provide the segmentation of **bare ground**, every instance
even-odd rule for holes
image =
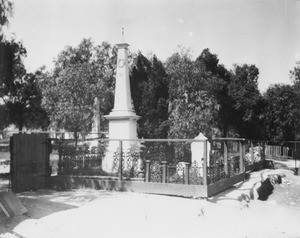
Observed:
[[[59,237],[184,237],[257,237],[288,237],[293,238],[300,237],[300,176],[295,176],[291,170],[286,169],[268,170],[251,173],[250,179],[210,199],[195,199],[155,195],[104,191],[87,189],[83,190],[62,191],[44,190],[21,193],[17,195],[28,210],[27,214],[9,219],[0,212],[0,238],[14,237],[38,238]],[[240,195],[245,192],[259,179],[261,173],[276,172],[285,175],[282,185],[277,185],[267,201],[252,200],[248,203],[239,199]]]

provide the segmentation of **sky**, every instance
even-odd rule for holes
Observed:
[[[101,44],[104,40],[114,45],[122,40],[121,33],[122,26],[125,30],[125,39],[130,45],[130,51],[140,51],[146,55],[151,53],[155,54],[163,61],[179,50],[178,45],[190,49],[193,60],[197,58],[205,48],[209,48],[212,53],[217,54],[220,61],[228,69],[232,69],[234,64],[254,64],[259,68],[260,74],[258,81],[259,88],[263,93],[271,84],[280,83],[291,84],[289,73],[300,59],[300,0],[14,0],[14,13],[7,31],[10,34],[14,34],[16,39],[22,41],[27,51],[27,56],[25,64],[29,73],[44,65],[50,70],[53,66],[53,61],[67,45],[77,46],[83,38],[91,38],[95,44]]]

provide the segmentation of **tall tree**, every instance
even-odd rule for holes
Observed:
[[[109,110],[112,105],[111,101],[114,76],[114,66],[116,59],[116,51],[109,44],[104,42],[101,46],[94,46],[90,39],[83,39],[81,43],[76,47],[68,47],[60,53],[55,63],[55,67],[53,72],[44,72],[40,86],[43,93],[43,99],[42,104],[49,114],[50,120],[53,127],[60,128],[75,132],[76,138],[79,132],[84,136],[90,132],[92,123],[92,118],[95,112],[93,107],[95,97],[99,97],[103,110]]]
[[[288,85],[276,84],[268,88],[268,89],[264,95],[266,105],[263,116],[265,128],[266,135],[266,139],[270,141],[276,142],[280,142],[287,141],[295,139],[296,131],[296,127],[299,122],[299,111],[300,107],[297,100],[298,96],[292,85]]]
[[[3,38],[3,35],[2,26],[4,26],[8,24],[9,20],[9,18],[12,14],[13,9],[13,5],[11,1],[7,0],[0,0],[0,33],[0,42]]]
[[[132,97],[137,114],[141,116],[141,118],[138,122],[138,133],[139,137],[150,138],[167,138],[168,126],[168,86],[167,77],[164,66],[155,55],[149,60],[139,52],[137,56],[134,60],[134,63],[130,75]]]
[[[40,129],[38,128],[46,129],[48,124],[48,120],[46,112],[41,108],[41,93],[38,88],[37,79],[36,74],[25,74],[21,79],[14,83],[7,97],[4,97],[4,100],[9,113],[9,122],[17,125],[19,130],[22,130],[24,126],[29,129],[31,128]]]
[[[12,47],[10,43],[16,43],[14,41],[12,42],[7,41],[4,36],[3,27],[8,24],[9,20],[9,16],[13,15],[12,14],[13,6],[11,1],[7,0],[0,0],[0,53],[0,87],[4,83],[4,79],[7,78],[7,74],[12,74],[12,70],[14,62],[15,55],[16,49],[15,51],[16,45],[12,44]]]
[[[299,61],[295,63],[297,64],[296,65],[293,70],[290,71],[290,76],[294,84],[300,84],[300,61]]]
[[[5,104],[1,105],[0,106],[0,131],[1,131],[7,127],[8,125],[9,127],[9,119],[7,115],[9,114],[8,110]]]
[[[18,42],[14,39],[10,40],[6,40],[2,31],[2,26],[8,24],[8,18],[12,13],[12,2],[8,0],[0,0],[0,76],[0,97],[5,104],[5,116],[9,123],[15,123],[21,131],[25,125],[28,128],[44,128],[47,124],[47,116],[41,107],[41,94],[37,86],[37,79],[36,74],[28,73],[26,71],[23,61],[26,56],[26,50],[22,43]]]
[[[209,95],[205,89],[205,83],[212,75],[207,72],[201,65],[197,65],[197,67],[187,51],[183,50],[182,52],[173,54],[168,60],[166,68],[169,76],[169,120],[170,124],[169,137],[174,138],[193,138],[199,134],[199,132],[204,132],[207,136],[211,137],[213,133],[213,129],[215,124],[213,114],[218,106],[215,100],[211,97]]]
[[[293,82],[293,87],[295,92],[297,96],[296,100],[296,105],[298,105],[298,118],[300,118],[300,62],[299,60],[297,63],[296,61],[296,65],[293,70],[290,71],[290,76]],[[295,129],[296,136],[295,137],[296,140],[300,140],[300,119],[297,122]]]
[[[259,115],[262,113],[263,107],[263,103],[262,96],[258,89],[258,78],[259,72],[258,68],[254,65],[250,65],[244,64],[243,66],[235,65],[235,66],[232,72],[232,78],[229,87],[229,94],[232,99],[233,103],[234,113],[233,111],[234,120],[234,124],[235,128],[240,136],[243,137],[253,139],[261,139],[263,129],[262,122]]]
[[[19,130],[23,130],[23,126],[32,127],[36,127],[38,123],[30,119],[33,113],[36,113],[37,106],[40,96],[40,94],[36,86],[36,79],[34,74],[27,74],[23,62],[23,60],[26,55],[26,50],[20,42],[10,41],[5,40],[0,42],[0,53],[1,57],[0,61],[0,82],[2,82],[0,89],[0,96],[6,105],[9,113],[9,119],[10,123],[14,123],[18,126]]]
[[[202,67],[208,73],[213,77],[208,77],[205,83],[205,89],[209,94],[212,97],[218,102],[219,108],[214,114],[214,118],[217,124],[217,126],[221,132],[223,137],[227,136],[230,128],[232,128],[233,117],[233,101],[229,94],[229,87],[231,78],[231,74],[223,65],[219,64],[219,60],[217,55],[210,52],[209,49],[204,49],[200,55],[196,60],[196,65],[201,68]]]

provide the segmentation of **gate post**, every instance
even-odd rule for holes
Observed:
[[[206,187],[207,183],[207,158],[208,160],[207,155],[207,141],[206,139],[203,143],[204,147],[203,145],[203,159],[204,157],[203,166],[203,185],[205,185]]]
[[[261,159],[263,161],[265,161],[265,156],[266,158],[265,153],[265,143],[263,140],[262,144],[262,148]]]
[[[254,161],[254,150],[253,141],[251,141],[251,163],[255,162]]]
[[[163,161],[161,162],[162,166],[162,183],[166,183],[167,181],[167,161]]]
[[[240,171],[238,172],[243,173],[245,170],[244,165],[244,161],[245,147],[245,143],[242,142],[244,141],[239,141],[239,145],[240,157],[240,164],[239,168],[240,166]]]
[[[119,181],[122,181],[123,177],[122,179],[123,173],[122,175],[123,171],[122,171],[123,169],[123,164],[122,162],[123,158],[122,160],[123,154],[122,156],[123,151],[122,144],[122,140],[120,140],[119,143],[119,147],[120,151],[119,156]]]
[[[187,184],[188,186],[189,182],[189,167],[190,163],[188,162],[183,163],[185,164],[184,171],[184,184]]]
[[[223,142],[224,146],[224,171],[226,175],[227,178],[228,174],[228,148],[227,141],[225,141]]]
[[[145,163],[146,163],[145,174],[145,182],[149,182],[150,180],[150,160],[146,160]]]
[[[259,158],[262,158],[261,153],[261,142],[259,142],[258,145],[259,148],[258,153]]]

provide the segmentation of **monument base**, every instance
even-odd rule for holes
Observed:
[[[139,144],[137,140],[137,121],[140,117],[133,112],[127,112],[123,113],[119,112],[113,112],[109,115],[104,117],[109,120],[109,139],[110,139],[106,153],[105,157],[102,162],[102,170],[108,173],[112,173],[116,172],[116,163],[119,164],[118,157],[119,152],[120,154],[120,140],[122,140],[122,149],[123,153],[127,153],[131,148],[139,148]],[[124,164],[127,165],[126,161]],[[122,156],[125,157],[127,156]]]

